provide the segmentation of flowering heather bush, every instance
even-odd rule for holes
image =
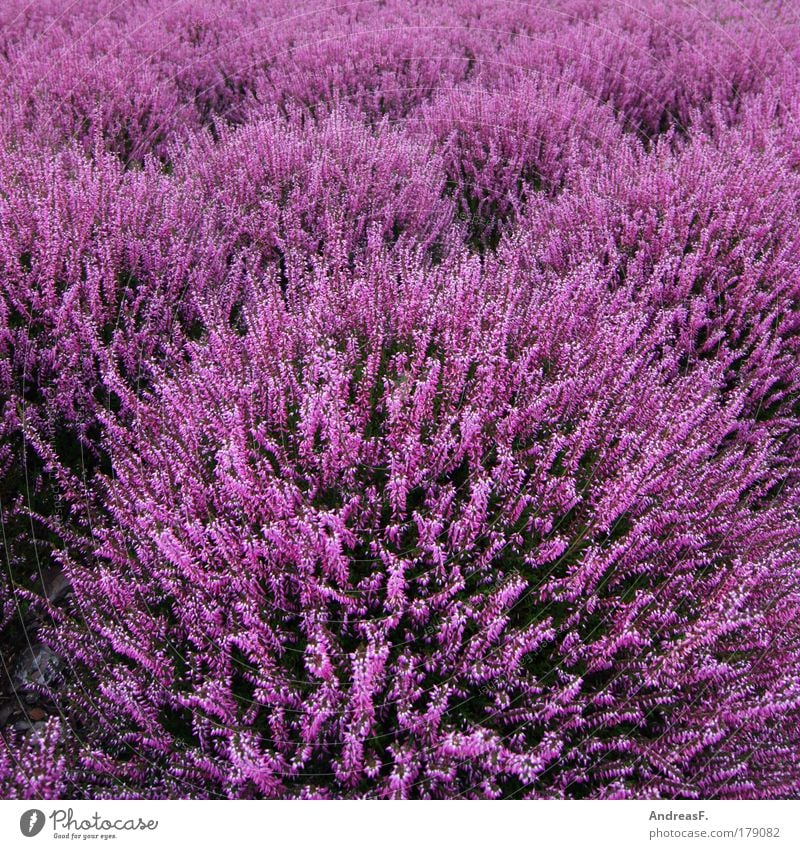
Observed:
[[[506,0],[319,2],[39,2],[6,2],[0,16],[0,505],[3,527],[0,792],[8,797],[786,798],[800,788],[800,175],[799,26],[791,10],[770,2],[511,3]],[[59,673],[30,679],[34,644]],[[38,705],[12,724],[9,701]]]
[[[3,799],[59,799],[71,795],[64,779],[64,757],[58,753],[59,730],[52,720],[42,731],[23,740],[4,737],[0,738],[0,772],[3,776]]]

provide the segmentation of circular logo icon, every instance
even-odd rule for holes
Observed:
[[[31,809],[22,814],[20,821],[20,829],[23,835],[30,837],[38,835],[42,830],[45,824],[45,816],[43,812],[37,809]]]

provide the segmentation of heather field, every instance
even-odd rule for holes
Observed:
[[[763,0],[355,0],[2,0],[0,17],[0,798],[800,799],[800,3]]]

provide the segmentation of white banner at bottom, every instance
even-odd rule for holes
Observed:
[[[184,801],[107,801],[89,802],[1,801],[0,806],[0,847],[32,847],[101,844],[117,847],[191,847],[196,846],[321,847],[345,845],[350,849],[427,849],[433,847],[507,846],[522,849],[538,847],[581,847],[585,849],[641,849],[645,847],[691,847],[713,849],[769,847],[784,849],[800,848],[800,801],[700,802],[638,801],[430,802],[328,801],[206,802]]]

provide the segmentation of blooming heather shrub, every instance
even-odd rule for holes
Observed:
[[[785,172],[785,160],[776,151],[775,139],[768,139],[765,151],[752,152],[738,132],[728,132],[721,147],[708,148],[701,140],[676,154],[668,153],[666,142],[645,158],[629,153],[617,164],[633,177],[623,185],[617,181],[618,171],[602,186],[603,200],[590,206],[594,221],[614,221],[611,244],[607,224],[589,235],[576,226],[587,218],[587,197],[597,183],[596,176],[582,180],[574,194],[541,210],[554,234],[547,250],[556,267],[563,270],[590,252],[614,269],[618,281],[633,280],[643,286],[648,278],[658,281],[652,290],[663,307],[680,306],[685,365],[694,360],[713,359],[727,370],[724,392],[745,391],[748,412],[759,426],[778,429],[791,458],[796,447],[798,326],[796,310],[800,288],[797,275],[798,243],[790,233],[798,212],[796,197],[797,174]],[[742,172],[750,177],[744,185],[736,181]],[[793,184],[795,188],[787,195],[783,190]]]
[[[3,778],[3,799],[58,799],[70,795],[64,774],[65,767],[64,758],[58,754],[57,748],[60,737],[59,729],[56,720],[50,720],[42,730],[25,739],[0,737],[0,774]]]
[[[446,88],[466,78],[474,62],[469,48],[458,44],[458,32],[447,32],[453,28],[449,10],[426,10],[426,22],[422,27],[414,20],[405,4],[397,4],[396,14],[383,14],[379,26],[367,15],[362,22],[359,8],[353,9],[355,20],[345,31],[338,20],[332,29],[321,33],[311,30],[301,36],[293,36],[288,49],[269,70],[255,92],[256,103],[277,104],[280,108],[305,107],[313,112],[326,104],[346,102],[357,105],[368,118],[379,119],[384,116],[397,120],[410,114],[439,88]],[[442,52],[437,36],[441,29],[446,30],[445,38],[455,42],[449,50]]]
[[[550,35],[553,43],[545,61],[558,67],[560,72],[595,98],[613,107],[623,126],[647,139],[674,126],[685,131],[693,120],[692,110],[712,107],[733,116],[743,94],[758,90],[783,64],[780,48],[764,49],[765,40],[774,38],[775,22],[761,19],[758,14],[724,2],[706,11],[689,13],[678,4],[611,4],[597,20],[584,21],[566,30],[566,38]],[[518,61],[525,63],[533,47],[523,43]],[[761,31],[760,39],[752,38],[753,31]],[[603,36],[594,37],[599,28]]]
[[[608,295],[608,278],[590,267],[522,288],[518,276],[471,262],[403,275],[385,254],[370,265],[381,270],[341,282],[321,274],[282,290],[261,280],[247,311],[248,333],[213,332],[190,366],[139,409],[135,430],[111,428],[116,477],[108,499],[115,520],[97,551],[99,562],[70,568],[95,643],[79,656],[95,669],[113,649],[129,660],[104,674],[101,713],[138,727],[139,781],[170,788],[183,775],[206,792],[266,796],[359,792],[401,796],[630,794],[635,787],[658,796],[780,792],[783,765],[732,761],[723,745],[752,711],[766,715],[797,708],[796,670],[774,670],[764,697],[753,697],[749,674],[764,620],[786,627],[787,609],[771,610],[778,588],[794,580],[792,509],[760,510],[765,492],[780,481],[778,447],[763,431],[739,442],[728,437],[743,423],[743,397],[721,397],[722,365],[701,363],[681,373],[680,306],[650,319],[631,282]],[[149,775],[151,756],[175,752],[163,774]],[[712,734],[703,704],[726,705]],[[322,774],[324,790],[303,778]]]
[[[526,4],[495,0],[288,3],[283,0],[136,2],[38,0],[0,8],[0,492],[5,566],[0,583],[0,640],[12,665],[33,637],[65,662],[58,684],[37,694],[52,719],[26,734],[0,730],[0,792],[7,797],[796,798],[799,778],[800,281],[797,64],[800,32],[789,8],[760,2]],[[44,584],[61,569],[72,591],[57,599]]]
[[[408,140],[385,121],[372,130],[349,118],[339,111],[308,128],[302,118],[288,122],[277,118],[256,121],[238,131],[225,134],[216,145],[207,136],[194,141],[191,154],[176,170],[177,177],[186,181],[212,207],[214,224],[218,229],[217,244],[253,252],[260,260],[273,260],[286,275],[288,265],[300,262],[302,267],[322,256],[339,252],[352,263],[356,253],[363,257],[369,227],[376,227],[388,243],[409,236],[431,248],[440,242],[452,215],[452,205],[445,197],[445,174],[439,159],[428,147]]]
[[[90,162],[70,151],[50,160],[10,154],[4,160],[0,214],[0,270],[3,310],[0,316],[3,362],[0,402],[6,435],[0,489],[4,514],[6,561],[16,581],[30,588],[31,580],[40,584],[38,547],[53,545],[52,526],[66,520],[69,500],[89,497],[79,478],[90,473],[102,459],[95,411],[117,402],[105,388],[100,375],[110,361],[129,384],[142,388],[148,380],[147,363],[171,347],[175,338],[171,328],[181,322],[180,294],[190,285],[192,264],[191,211],[170,192],[159,193],[157,172],[124,175],[118,160],[106,156]],[[214,266],[206,253],[204,284],[210,285]],[[31,523],[31,510],[42,518],[43,525],[35,529]],[[102,248],[96,249],[99,231]]]
[[[518,216],[532,193],[539,191],[554,195],[563,190],[568,176],[586,167],[597,167],[605,149],[622,143],[620,130],[610,111],[599,106],[573,85],[560,85],[537,75],[524,75],[521,79],[509,81],[495,91],[480,82],[448,90],[422,110],[418,119],[410,119],[406,124],[407,133],[420,132],[434,149],[442,149],[448,185],[460,216],[469,221],[470,238],[479,246],[495,245],[511,220]]]

